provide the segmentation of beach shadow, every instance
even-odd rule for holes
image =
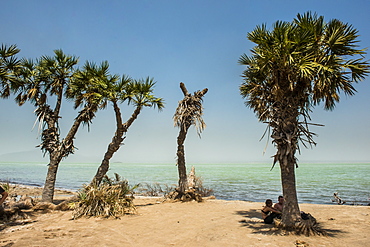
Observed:
[[[65,199],[62,199],[58,200],[53,200],[53,204],[58,205],[66,201]]]
[[[274,224],[265,224],[262,219],[261,210],[252,209],[250,210],[236,211],[236,214],[239,215],[243,216],[244,219],[240,220],[241,227],[247,227],[252,229],[252,234],[277,235],[277,234],[281,235],[281,230],[275,227]],[[321,227],[319,221],[318,225],[319,229],[324,231],[325,232],[327,237],[336,237],[337,235],[345,233],[344,231],[325,228]]]
[[[137,208],[142,207],[157,205],[154,203],[147,203],[145,204],[140,204],[136,205],[135,203],[135,207],[139,207]]]
[[[340,230],[336,230],[330,229],[320,228],[325,231],[327,235],[327,237],[335,237],[341,234],[346,233],[346,232]]]
[[[246,211],[247,210],[240,211],[236,211],[236,214],[239,215],[243,216],[244,219],[240,220],[239,222],[241,227],[247,227],[253,229],[252,233],[255,234],[267,234],[272,235],[277,233],[273,230],[275,230],[274,225],[266,224],[263,221],[260,210],[253,209]]]
[[[18,226],[22,226],[33,223],[37,222],[37,220],[30,220],[28,221],[13,221],[4,223],[0,225],[0,232],[1,232],[7,228],[10,227]]]
[[[35,219],[35,212],[30,210],[21,210],[16,212],[16,214],[10,213],[12,214],[6,213],[4,213],[0,219],[0,232],[9,227],[25,225],[36,222],[38,221],[33,219]]]
[[[161,197],[147,197],[149,198],[145,199],[134,200],[134,203],[135,207],[144,207],[157,205],[167,202]]]

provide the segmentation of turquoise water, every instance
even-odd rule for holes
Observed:
[[[360,163],[352,164],[301,164],[296,171],[298,198],[300,203],[332,204],[331,200],[334,192],[338,192],[341,198],[348,201],[369,201],[370,195],[370,163]],[[270,164],[194,164],[196,171],[196,175],[202,177],[204,186],[214,189],[214,194],[218,199],[256,201],[263,201],[268,198],[275,200],[281,193],[280,171],[277,165],[272,171]],[[133,185],[139,183],[159,183],[163,185],[175,185],[178,179],[177,168],[174,164],[132,164],[112,163],[108,176],[118,173]],[[38,163],[0,163],[0,180],[30,185],[43,186],[47,170],[47,165]],[[62,163],[59,168],[56,187],[74,190],[78,189],[85,183],[89,182],[95,174],[99,164],[68,164]],[[192,164],[187,164],[189,170]]]

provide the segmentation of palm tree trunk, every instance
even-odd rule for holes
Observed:
[[[82,122],[89,123],[95,116],[94,111],[95,105],[89,105],[79,112],[79,114],[76,118],[70,129],[63,142],[64,148],[63,146],[63,151],[71,151],[71,148],[73,148],[73,141],[78,130]]]
[[[179,192],[181,193],[185,193],[185,189],[186,191],[188,189],[187,176],[185,160],[184,141],[185,143],[186,136],[188,129],[189,128],[185,126],[181,126],[179,134],[177,140],[178,147],[177,150],[177,162],[179,177]]]
[[[283,228],[288,229],[294,229],[295,224],[300,217],[300,211],[298,203],[296,188],[295,173],[295,163],[290,161],[289,162],[287,158],[283,158],[283,160],[279,161],[280,165],[283,194],[285,200],[282,215],[282,221],[281,221]]]
[[[42,201],[52,203],[53,201],[55,185],[57,174],[58,168],[62,158],[66,157],[73,152],[74,147],[73,145],[73,141],[81,123],[86,118],[86,114],[90,114],[91,107],[86,107],[81,111],[71,127],[66,137],[62,142],[58,144],[57,148],[54,148],[49,155],[50,159],[48,166],[48,170],[46,178],[42,195]]]
[[[53,201],[55,185],[58,167],[61,159],[61,156],[58,151],[55,152],[51,154],[50,155],[50,162],[48,165],[48,170],[42,195],[42,201],[44,202],[48,202],[52,203]]]
[[[61,83],[64,84],[60,86],[58,95],[54,111],[53,111],[54,113],[54,117],[59,118],[59,114],[62,103],[63,95],[63,88],[65,83]]]
[[[274,122],[275,126],[273,135],[274,141],[277,145],[277,153],[275,159],[279,161],[280,166],[281,178],[284,200],[284,205],[282,215],[281,226],[285,229],[295,229],[295,224],[300,218],[300,211],[297,196],[295,175],[296,163],[295,153],[297,149],[298,131],[298,111],[293,107],[289,107],[289,104],[285,103],[281,108],[279,116]]]
[[[95,184],[98,185],[100,184],[103,178],[108,171],[109,170],[109,166],[110,160],[114,153],[119,149],[121,144],[124,139],[123,137],[124,133],[124,130],[122,122],[121,113],[119,108],[116,102],[113,102],[114,112],[115,110],[116,122],[116,131],[114,137],[113,137],[111,142],[108,146],[108,148],[100,165],[95,176],[94,177],[91,182],[91,185]]]
[[[52,203],[53,201],[55,185],[56,180],[56,176],[60,160],[58,160],[58,156],[60,146],[59,133],[57,126],[58,118],[58,114],[52,111],[48,105],[44,105],[44,108],[46,108],[44,121],[47,124],[48,128],[42,132],[42,142],[41,147],[44,151],[49,153],[49,160],[48,169],[43,190],[42,195],[42,201]]]
[[[111,142],[108,146],[108,148],[94,178],[92,179],[91,184],[94,184],[99,185],[109,169],[110,160],[112,157],[114,153],[118,151],[121,145],[121,144],[125,138],[125,137],[122,136],[128,131],[128,129],[137,118],[140,113],[141,109],[141,106],[137,106],[137,107],[134,112],[130,118],[126,123],[122,124],[122,121],[120,109],[115,101],[113,103],[116,119],[116,131],[114,137],[113,137]]]

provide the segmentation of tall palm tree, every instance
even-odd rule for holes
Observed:
[[[110,83],[108,88],[105,91],[106,99],[112,103],[116,119],[116,130],[111,142],[109,144],[106,152],[96,174],[91,183],[99,185],[104,175],[108,172],[110,159],[111,159],[115,152],[117,152],[122,144],[126,134],[129,128],[137,118],[144,106],[145,107],[153,107],[162,110],[164,107],[164,102],[162,98],[156,98],[153,94],[155,83],[152,78],[148,78],[139,80],[134,80],[126,76],[123,76],[119,82]],[[133,105],[135,109],[130,118],[124,123],[123,122],[119,103],[123,103],[125,100],[129,105]]]
[[[20,77],[24,83],[21,92],[16,99],[21,106],[27,100],[31,101],[36,107],[35,111],[42,130],[41,138],[42,142],[39,146],[45,153],[49,154],[49,159],[48,170],[42,195],[42,201],[52,202],[53,200],[57,171],[62,158],[74,152],[73,140],[66,138],[61,140],[60,136],[59,125],[60,112],[64,96],[64,92],[75,72],[75,65],[79,62],[76,57],[64,54],[62,50],[54,50],[54,57],[45,56],[41,57],[35,64],[32,60],[27,60],[23,59],[22,70]],[[55,104],[53,108],[50,104],[50,98],[55,98]]]
[[[7,98],[10,96],[11,92],[15,88],[16,78],[15,74],[19,67],[20,63],[19,59],[15,56],[20,51],[17,47],[16,45],[11,45],[9,46],[2,44],[0,48],[0,98]]]
[[[251,50],[252,56],[242,55],[239,61],[241,65],[246,65],[246,69],[243,73],[244,81],[240,87],[240,93],[246,100],[246,105],[254,110],[259,120],[268,124],[273,142],[277,149],[274,159],[273,164],[279,163],[281,172],[282,189],[285,200],[281,226],[287,229],[293,229],[301,222],[296,190],[295,171],[297,167],[296,151],[299,150],[299,142],[306,146],[311,146],[316,144],[313,139],[314,134],[309,129],[310,113],[315,105],[323,101],[325,110],[332,110],[340,99],[341,91],[346,95],[353,95],[356,91],[352,84],[363,79],[369,72],[369,65],[364,59],[365,50],[358,47],[358,31],[350,25],[335,19],[325,22],[323,17],[308,12],[302,15],[298,14],[292,22],[277,21],[273,26],[273,31],[268,30],[265,25],[258,26],[246,37],[257,45]]]
[[[192,94],[190,94],[186,88],[185,84],[181,82],[180,87],[185,97],[180,101],[173,118],[175,126],[180,128],[178,137],[177,138],[177,162],[179,177],[179,185],[178,192],[183,195],[188,188],[186,168],[184,144],[188,130],[193,124],[196,127],[198,135],[200,136],[201,132],[205,129],[206,125],[202,117],[203,114],[202,97],[207,93],[208,89],[206,88],[201,91],[197,91]]]
[[[43,150],[44,155],[49,154],[49,159],[48,170],[42,195],[42,200],[48,202],[52,202],[53,200],[57,171],[61,160],[69,155],[74,153],[75,148],[73,142],[81,123],[89,124],[95,116],[95,112],[101,107],[101,99],[93,92],[84,90],[84,85],[90,83],[90,78],[73,78],[77,75],[84,74],[75,68],[78,62],[78,57],[67,55],[61,50],[55,50],[53,57],[44,56],[35,61],[22,59],[21,63],[21,67],[17,73],[18,93],[15,100],[21,105],[28,101],[32,102],[36,107],[35,112],[40,125],[38,127],[42,130],[41,137],[41,144],[38,146]],[[67,88],[77,88],[79,84],[80,87],[79,92],[81,97],[85,99],[84,103],[67,134],[63,140],[60,136],[59,126],[60,112],[63,100],[67,95]],[[81,106],[81,104],[76,103],[76,107]],[[75,83],[74,87],[71,83]],[[80,82],[85,79],[83,83]]]
[[[94,65],[87,62],[86,63],[82,70],[76,70],[70,79],[68,84],[64,92],[67,98],[75,99],[74,109],[81,108],[79,112],[67,134],[59,143],[56,150],[50,153],[50,161],[44,189],[42,196],[42,201],[52,201],[53,197],[56,178],[56,174],[58,166],[62,159],[73,153],[75,148],[73,143],[78,130],[82,123],[83,124],[89,126],[95,116],[95,114],[98,110],[106,107],[106,102],[104,96],[100,94],[101,88],[106,86],[100,82],[106,80],[116,80],[118,76],[111,76],[108,71],[108,66],[107,62],[102,63],[100,67]],[[51,166],[52,160],[55,165]],[[58,107],[58,103],[57,101],[56,107]]]

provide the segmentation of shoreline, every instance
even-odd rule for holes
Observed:
[[[9,182],[9,186],[10,185],[14,187],[18,187],[18,189],[22,188],[26,191],[28,191],[28,195],[26,192],[22,192],[22,194],[25,194],[35,198],[36,199],[41,198],[42,192],[43,187],[38,185],[33,185]],[[63,199],[63,197],[67,197],[67,198],[72,195],[75,195],[78,191],[79,190],[74,190],[62,188],[55,188],[54,199],[58,198],[58,200]],[[346,201],[346,203],[340,205],[355,206],[370,206],[370,197],[368,201]],[[216,200],[231,201],[239,201],[255,203],[264,203],[263,201],[259,202],[260,201],[241,200],[233,199],[224,199],[215,197]],[[303,204],[316,205],[339,205],[333,201],[332,203],[299,203],[299,205]],[[156,196],[150,196],[139,194],[135,195],[134,193],[134,197],[143,198],[157,198]],[[0,180],[0,183],[8,183],[8,182],[4,182]],[[157,197],[159,198],[164,196],[162,195]]]
[[[28,188],[43,188],[43,185],[34,184],[26,183],[11,182],[3,180],[0,180],[0,184],[8,184],[12,186],[18,186]],[[55,187],[55,190],[65,191],[76,192],[79,190],[69,189],[67,188]]]

